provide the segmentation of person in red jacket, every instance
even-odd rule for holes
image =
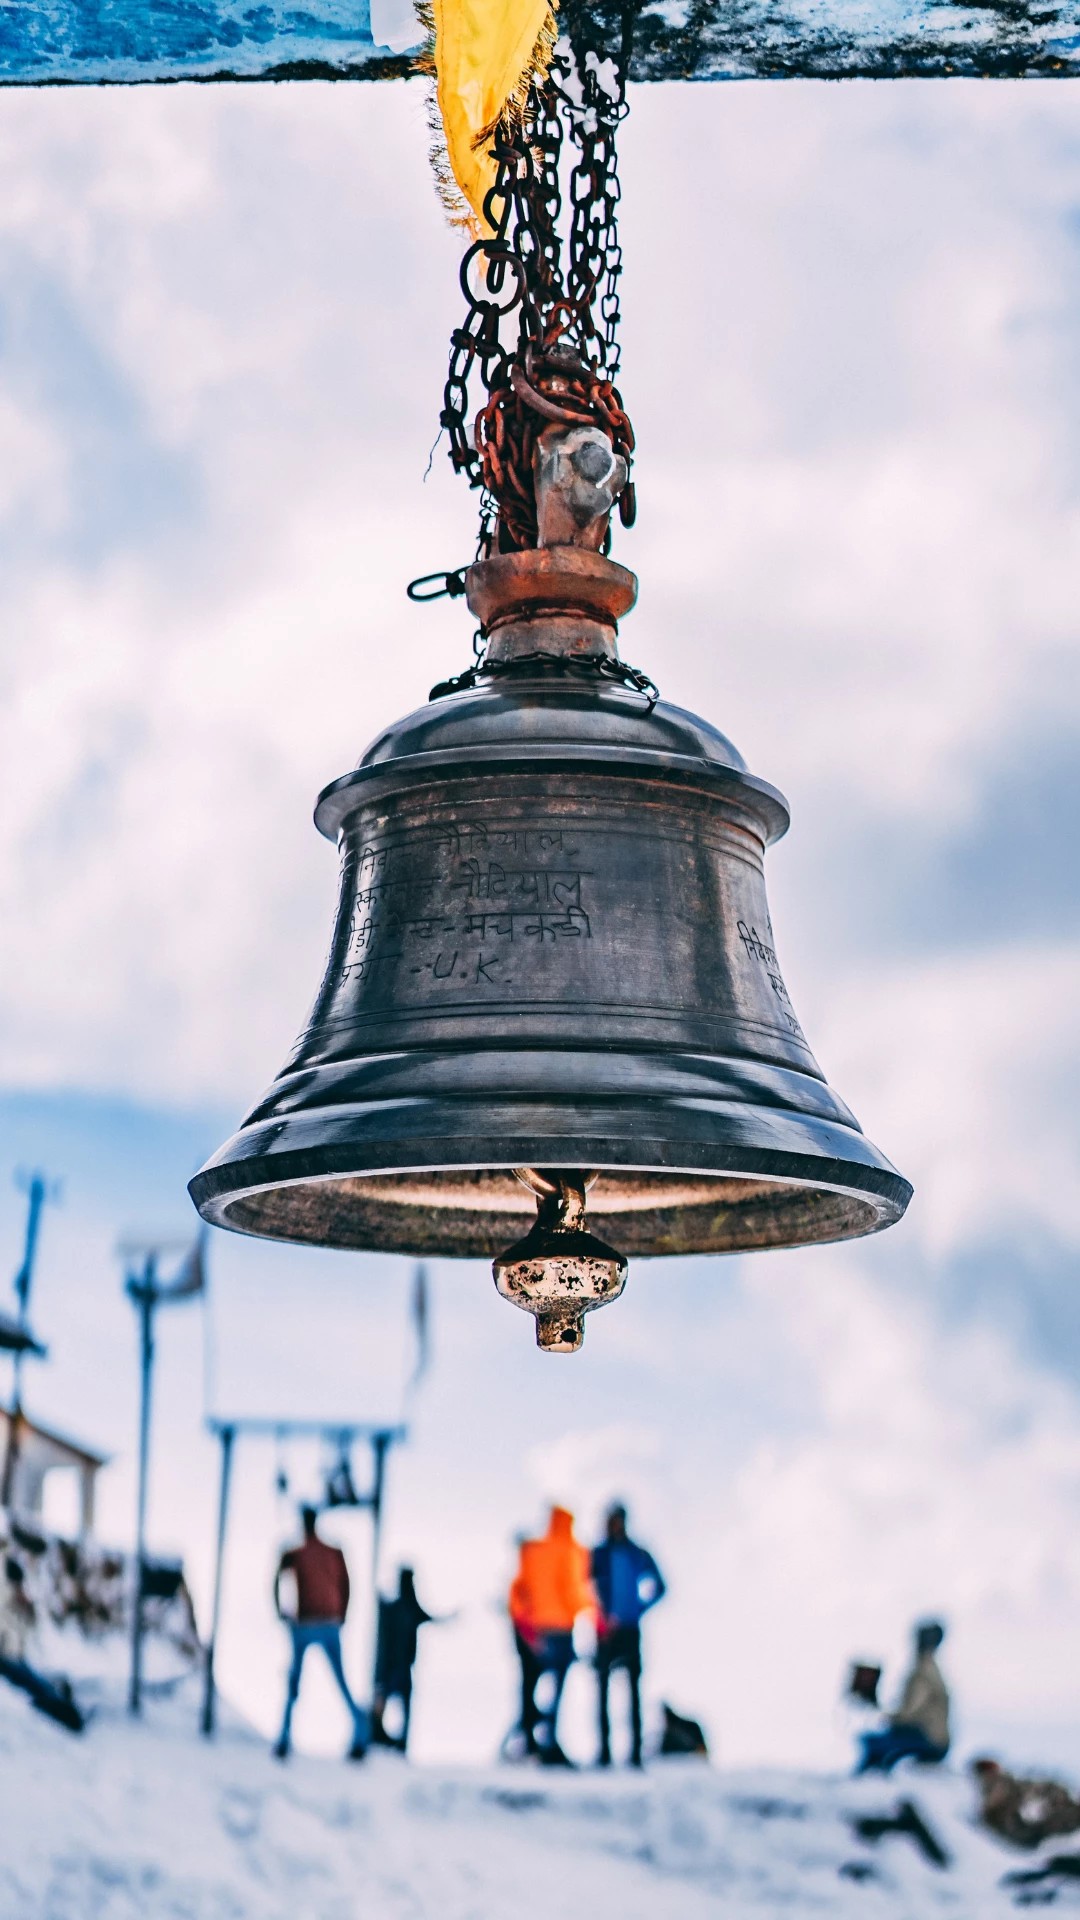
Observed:
[[[291,1719],[298,1695],[304,1658],[310,1646],[322,1647],[354,1723],[350,1759],[363,1759],[369,1740],[368,1714],[355,1703],[344,1674],[340,1635],[349,1604],[350,1586],[346,1561],[340,1549],[322,1540],[317,1532],[317,1512],[308,1505],[301,1509],[304,1543],[282,1554],[274,1581],[274,1604],[279,1617],[288,1623],[292,1639],[292,1656],[282,1730],[273,1753],[283,1760],[290,1750]],[[296,1593],[296,1615],[287,1616],[281,1601],[281,1580],[286,1572],[294,1578]]]

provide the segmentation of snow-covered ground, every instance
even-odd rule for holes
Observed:
[[[480,1773],[414,1769],[393,1755],[379,1754],[361,1766],[297,1756],[282,1766],[248,1731],[234,1725],[210,1745],[194,1736],[194,1698],[151,1702],[143,1725],[131,1726],[118,1708],[104,1705],[82,1739],[55,1729],[5,1688],[0,1691],[0,1920],[641,1920],[779,1914],[922,1920],[941,1911],[974,1920],[1014,1912],[1023,1890],[1001,1886],[1004,1873],[1033,1866],[972,1827],[970,1786],[962,1776],[908,1774],[885,1784],[779,1772],[725,1773],[694,1762],[656,1762],[646,1775],[548,1774],[514,1766]],[[911,1796],[951,1860],[945,1869],[931,1865],[906,1834],[862,1841],[850,1823],[861,1814],[889,1811]],[[1056,1903],[1080,1897],[1059,1886]]]

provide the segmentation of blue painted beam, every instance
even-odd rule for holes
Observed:
[[[946,76],[1014,77],[1080,74],[1080,0],[639,0],[632,74],[638,80]],[[0,0],[0,84],[128,84],[190,80],[383,79],[414,71],[413,47],[420,37],[408,0],[311,0],[303,7],[258,0]],[[621,0],[563,0],[563,18],[578,12],[614,41],[621,18]]]
[[[410,71],[410,60],[374,43],[368,0],[312,0],[304,7],[267,3],[245,5],[245,0],[18,0],[0,6],[0,84],[131,84],[188,80],[255,80],[296,77],[343,79],[388,77]]]

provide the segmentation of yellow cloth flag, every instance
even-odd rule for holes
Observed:
[[[523,110],[531,81],[546,72],[556,37],[553,9],[558,0],[431,0],[437,105],[445,142],[445,161],[468,210],[460,209],[463,222],[479,235],[491,231],[483,213],[484,198],[494,184],[497,171],[490,144],[500,122],[511,122]],[[435,154],[437,172],[442,154]]]

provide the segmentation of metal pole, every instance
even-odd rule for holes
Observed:
[[[235,1427],[228,1424],[220,1429],[221,1449],[221,1466],[212,1613],[206,1656],[204,1697],[201,1721],[201,1731],[204,1737],[210,1738],[215,1731],[216,1709],[215,1657],[221,1608],[223,1568]]]
[[[372,1513],[372,1582],[376,1608],[378,1603],[378,1585],[383,1493],[384,1495],[386,1457],[395,1436],[391,1431],[379,1431],[370,1436],[373,1453],[373,1484],[370,1504]]]
[[[46,1198],[46,1187],[44,1178],[39,1172],[30,1178],[29,1189],[28,1214],[23,1263],[14,1283],[20,1309],[20,1325],[26,1325],[36,1252],[41,1210]]]
[[[385,1482],[385,1471],[387,1454],[396,1436],[393,1431],[379,1431],[370,1435],[373,1460],[372,1489],[369,1502],[372,1518],[372,1598],[373,1602],[371,1655],[373,1671],[377,1671],[379,1616],[379,1571],[382,1511]]]
[[[140,1405],[135,1567],[135,1583],[132,1612],[130,1685],[128,1705],[130,1714],[140,1715],[142,1702],[143,1594],[145,1571],[145,1543],[153,1354],[153,1312],[156,1288],[156,1256],[152,1251],[146,1257],[141,1281],[128,1280],[128,1292],[139,1311],[140,1351]]]

